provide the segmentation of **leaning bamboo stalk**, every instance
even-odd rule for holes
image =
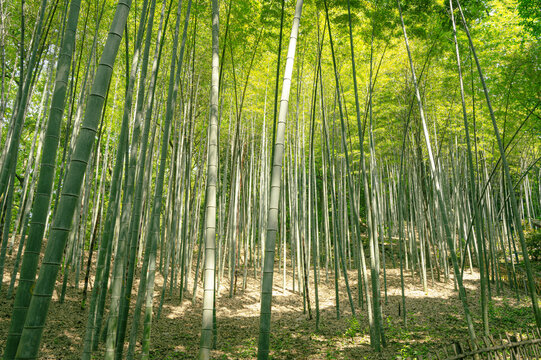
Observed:
[[[485,241],[481,231],[480,222],[481,221],[479,207],[477,203],[477,183],[474,176],[473,167],[472,151],[470,142],[469,129],[465,99],[461,65],[458,42],[456,34],[456,27],[453,8],[453,0],[449,0],[449,4],[453,28],[453,39],[454,39],[461,96],[461,100],[467,148],[467,153],[470,187],[470,201],[473,207],[475,231],[475,236],[477,240],[477,246],[479,254],[478,258],[481,283],[481,301],[483,325],[485,335],[489,336],[489,324],[487,298],[487,285],[488,275],[485,266]]]
[[[410,64],[415,91],[419,108],[422,125],[429,159],[431,172],[434,180],[435,190],[443,222],[446,238],[450,252],[455,274],[454,275],[459,288],[459,296],[462,303],[471,340],[475,342],[476,336],[467,301],[465,289],[464,288],[456,254],[452,241],[451,234],[447,218],[446,204],[443,200],[442,191],[439,178],[439,173],[437,172],[431,146],[430,137],[425,121],[422,103],[414,68],[407,35],[402,15],[400,0],[397,1],[407,51]]]
[[[520,217],[518,211],[516,198],[511,178],[504,147],[499,132],[494,113],[489,96],[484,76],[475,49],[470,32],[459,1],[457,0],[458,9],[460,13],[462,20],[469,42],[483,88],[493,127],[501,157],[503,170],[510,195],[510,203],[512,210],[513,219],[518,233],[522,250],[524,265],[525,265],[532,306],[536,320],[537,325],[541,327],[541,314],[538,303],[535,282],[525,241],[523,229]]]
[[[65,184],[62,193],[49,238],[44,258],[32,297],[17,353],[17,358],[36,358],[47,314],[43,309],[47,309],[50,303],[58,270],[72,219],[80,192],[84,174],[90,155],[110,80],[114,63],[120,43],[132,0],[119,0],[114,17],[88,101],[88,105],[93,107],[94,111],[85,113],[85,119],[81,128],[66,176]]]
[[[272,289],[274,265],[275,245],[275,241],[278,229],[278,215],[282,166],[285,147],[285,134],[292,74],[300,20],[302,11],[303,0],[297,0],[294,15],[284,76],[278,121],[276,125],[276,136],[274,145],[270,183],[270,190],[266,233],[265,250],[263,258],[263,273],[261,299],[260,328],[258,347],[258,359],[267,359],[269,354]]]
[[[5,359],[11,359],[15,356],[30,301],[31,288],[34,283],[48,211],[53,183],[60,130],[60,125],[64,109],[69,72],[75,43],[75,35],[79,16],[80,0],[75,0],[71,2],[67,23],[67,27],[59,54],[57,68],[63,71],[57,71],[51,103],[51,107],[44,140],[42,156],[40,166],[40,173],[36,190],[36,195],[32,209],[32,215],[27,243],[23,258],[19,283],[15,297],[14,307],[4,355]]]

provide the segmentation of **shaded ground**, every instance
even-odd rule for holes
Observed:
[[[387,303],[382,293],[382,300],[387,346],[379,355],[370,348],[366,311],[359,308],[357,301],[357,271],[349,271],[349,278],[358,318],[353,318],[342,278],[340,284],[340,320],[336,317],[334,280],[331,276],[326,282],[324,271],[320,273],[319,299],[320,305],[320,329],[316,332],[314,319],[309,320],[308,315],[303,313],[303,299],[301,294],[292,292],[291,270],[288,269],[286,288],[283,292],[283,278],[277,267],[275,272],[271,337],[271,356],[275,359],[386,359],[427,354],[455,341],[466,340],[467,334],[462,307],[452,280],[447,283],[428,281],[429,289],[425,294],[418,278],[413,279],[409,270],[406,277],[406,300],[408,327],[404,325],[398,309],[401,302],[400,277],[399,269],[387,270],[388,293]],[[223,281],[220,295],[217,299],[217,349],[213,354],[214,359],[247,359],[256,357],[259,320],[259,279],[255,280],[251,270],[245,291],[239,290],[233,298],[229,298],[229,282]],[[156,319],[157,310],[163,279],[158,274],[154,303],[155,307],[151,337],[151,357],[155,359],[194,359],[198,352],[202,310],[200,286],[195,304],[191,303],[192,293],[186,292],[182,303],[179,302],[179,289],[174,289],[172,297],[167,294],[160,319]],[[71,285],[67,292],[65,302],[60,305],[57,295],[51,305],[40,352],[41,358],[60,359],[78,359],[81,354],[87,311],[81,309],[84,274],[78,291]],[[495,286],[489,313],[492,333],[497,334],[535,325],[526,295],[522,294],[521,301],[517,301],[509,290],[504,291],[504,296],[496,296]],[[0,349],[4,349],[13,301],[6,298],[6,291],[9,285],[9,275],[4,277],[0,301]],[[479,287],[478,275],[466,271],[464,280],[477,331],[481,334],[479,299],[474,291]],[[6,275],[11,273],[13,258],[7,260]],[[313,291],[310,295],[313,315],[315,313],[315,301]],[[100,346],[95,358],[103,358],[103,345]],[[60,293],[62,283],[60,276],[56,289]],[[240,276],[237,284],[242,287],[242,280]],[[191,279],[188,288],[193,289]]]

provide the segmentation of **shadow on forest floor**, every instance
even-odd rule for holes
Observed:
[[[320,273],[321,283],[319,287],[320,329],[316,333],[314,295],[311,288],[310,298],[313,315],[312,321],[303,311],[303,299],[301,294],[292,291],[291,273],[287,273],[287,287],[283,292],[283,278],[277,267],[275,274],[271,334],[271,355],[273,359],[386,359],[427,354],[455,341],[465,340],[468,336],[461,303],[451,281],[446,283],[428,280],[428,289],[426,293],[417,277],[413,279],[409,271],[406,276],[406,310],[408,326],[404,325],[398,309],[401,302],[400,278],[398,269],[387,270],[387,303],[382,290],[382,305],[387,345],[381,353],[375,353],[370,346],[367,313],[358,306],[356,271],[348,271],[357,317],[353,319],[343,279],[340,282],[340,320],[336,317],[334,279],[330,276],[326,282],[324,270]],[[193,282],[189,283],[183,302],[179,303],[179,288],[173,290],[173,297],[167,292],[160,320],[156,318],[163,278],[158,274],[155,290],[153,323],[151,333],[151,359],[194,359],[198,353],[202,310],[200,285],[195,304],[191,303]],[[216,359],[247,359],[256,357],[259,322],[259,280],[255,280],[251,272],[245,291],[239,290],[233,297],[229,298],[229,283],[224,279],[217,303],[217,344],[212,356]],[[80,307],[83,279],[77,291],[72,284],[68,289],[64,304],[59,304],[57,295],[51,305],[42,342],[40,357],[55,359],[78,359],[81,353],[87,312]],[[489,313],[492,333],[497,334],[533,326],[534,320],[527,297],[523,293],[519,302],[506,287],[503,296],[497,296],[493,285],[493,295]],[[464,281],[477,332],[481,334],[480,305],[477,290],[479,286],[478,274],[465,272]],[[13,301],[5,297],[9,281],[5,275],[0,298],[0,349],[4,349]],[[101,344],[95,358],[103,358],[103,344]],[[6,275],[11,271],[12,259],[8,259]],[[61,289],[60,276],[56,289],[59,293]],[[136,297],[134,289],[132,307]],[[242,278],[237,283],[242,286]]]

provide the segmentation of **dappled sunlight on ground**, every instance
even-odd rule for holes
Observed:
[[[344,278],[340,278],[340,319],[337,319],[333,274],[325,282],[325,272],[321,269],[319,291],[320,319],[319,332],[315,328],[315,300],[311,273],[309,298],[312,311],[312,320],[304,310],[302,294],[292,291],[292,274],[288,270],[286,290],[283,289],[282,272],[276,269],[274,279],[271,333],[271,354],[274,359],[352,359],[375,358],[388,359],[432,352],[453,341],[465,339],[467,333],[462,306],[454,289],[452,277],[448,282],[439,282],[428,274],[428,290],[424,291],[418,274],[413,278],[410,270],[405,271],[406,310],[408,326],[404,326],[402,319],[400,273],[398,269],[387,269],[387,300],[383,288],[383,275],[381,298],[387,347],[377,355],[370,346],[366,309],[361,309],[358,302],[357,270],[347,271],[357,317],[353,319],[345,287]],[[183,300],[179,302],[179,289],[175,288],[171,294],[167,289],[161,317],[156,318],[163,282],[162,275],[157,274],[151,335],[151,357],[155,359],[193,359],[198,352],[202,309],[202,283],[199,281],[197,295],[192,305],[193,275],[189,282]],[[246,289],[242,291],[242,276],[237,280],[238,288],[233,296],[229,298],[229,283],[226,278],[222,279],[220,294],[217,298],[217,349],[213,353],[214,359],[247,359],[256,357],[259,322],[260,279],[254,279],[252,271],[246,283]],[[64,304],[60,304],[57,298],[52,302],[42,343],[41,356],[51,358],[78,359],[81,353],[87,314],[81,307],[83,279],[77,291],[70,283]],[[490,309],[491,331],[498,333],[534,324],[527,297],[523,295],[519,303],[509,290],[498,297],[493,285],[492,305]],[[481,329],[479,298],[476,291],[479,285],[478,273],[464,272],[464,281],[477,332]],[[4,298],[9,279],[4,278],[3,292],[0,298],[0,348],[4,347],[13,300]],[[132,300],[132,310],[135,303],[138,281],[134,281]],[[96,358],[103,357],[103,344],[100,344]],[[61,276],[55,291],[61,292]],[[8,274],[11,269],[12,259],[8,259]],[[140,339],[135,349],[140,351]]]

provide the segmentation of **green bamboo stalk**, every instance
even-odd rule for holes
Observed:
[[[15,166],[13,166],[10,173],[11,174],[8,186],[8,191],[6,195],[5,201],[2,207],[6,209],[3,216],[4,218],[4,222],[2,228],[2,239],[1,237],[2,244],[0,252],[0,275],[1,273],[0,280],[3,284],[3,275],[5,263],[8,241],[9,236],[12,217],[13,207],[14,187],[15,175]]]
[[[48,211],[53,183],[60,130],[60,125],[64,110],[68,79],[73,52],[75,45],[75,37],[80,9],[80,0],[72,0],[70,7],[66,29],[60,50],[57,66],[57,71],[47,126],[45,135],[36,194],[32,208],[32,215],[28,238],[22,262],[19,283],[16,293],[4,356],[4,359],[13,359],[16,353],[31,297],[31,289],[34,283]]]
[[[406,47],[410,64],[415,91],[419,108],[422,125],[429,159],[430,163],[430,167],[435,186],[435,190],[443,222],[446,237],[453,265],[455,279],[458,285],[460,298],[462,303],[471,340],[475,342],[476,336],[467,301],[466,294],[463,284],[458,264],[456,253],[453,246],[453,242],[447,219],[447,215],[446,204],[443,199],[439,177],[439,173],[437,172],[431,146],[430,138],[425,119],[420,95],[414,68],[407,35],[402,15],[400,0],[397,0]]]
[[[142,359],[148,359],[149,353],[153,298],[156,261],[157,243],[159,231],[159,217],[161,212],[163,188],[167,153],[169,142],[169,131],[172,117],[176,102],[176,88],[178,83],[172,79],[179,79],[175,75],[175,64],[172,60],[170,75],[170,84],[168,94],[168,98],[166,116],[166,122],[164,126],[164,134],[162,138],[162,146],[160,158],[160,169],[157,176],[154,203],[150,220],[150,228],[148,232],[147,249],[150,248],[149,256],[148,275],[146,293],[146,298],[145,317],[143,335],[143,350]],[[182,67],[184,51],[190,14],[191,0],[189,0],[187,6],[184,29],[178,62],[178,72],[179,74]],[[178,42],[178,31],[180,15],[181,2],[179,1],[174,43],[173,60],[176,54],[176,45]]]
[[[219,11],[218,0],[212,0],[212,68],[210,102],[210,114],[208,130],[207,175],[207,183],[205,201],[206,205],[205,216],[206,223],[205,228],[206,239],[205,240],[205,259],[204,282],[203,311],[201,335],[199,354],[198,358],[202,360],[210,358],[210,352],[213,346],[213,342],[215,322],[215,290],[216,239],[216,207],[218,168],[218,149],[219,145],[218,130],[218,111],[220,77],[219,58]]]
[[[61,259],[80,191],[84,175],[96,133],[111,76],[114,63],[120,43],[132,0],[119,0],[115,13],[92,88],[88,102],[88,107],[95,110],[86,112],[84,121],[79,134],[66,176],[65,184],[49,238],[44,258],[29,307],[27,316],[17,352],[17,358],[32,359],[37,357],[38,352],[45,321]]]
[[[23,124],[25,119],[26,108],[31,88],[36,72],[36,66],[38,59],[38,47],[43,34],[43,24],[45,12],[47,5],[47,0],[42,0],[38,16],[31,49],[26,71],[23,78],[22,66],[25,56],[21,56],[21,83],[19,87],[20,93],[18,97],[18,104],[14,115],[11,120],[11,126],[12,130],[4,162],[2,163],[0,173],[0,201],[3,199],[8,187],[8,183],[10,174],[11,166],[17,162],[17,156]],[[24,51],[24,33],[21,34],[23,41],[21,45],[21,51]],[[23,16],[20,20],[23,21]]]
[[[453,8],[453,0],[449,0],[450,10],[453,28],[453,39],[454,39],[461,96],[461,100],[467,148],[467,153],[470,187],[470,201],[472,205],[474,214],[475,236],[477,240],[477,246],[479,253],[478,257],[481,285],[481,301],[483,325],[485,336],[489,336],[489,323],[487,297],[487,284],[488,276],[485,265],[485,242],[480,225],[481,218],[479,208],[477,204],[477,183],[475,180],[472,154],[472,150],[469,133],[469,127],[464,91],[464,86],[462,76],[462,71],[458,43],[456,32],[456,27]]]
[[[145,168],[149,166],[146,162],[149,143],[150,130],[154,105],[156,84],[164,41],[165,37],[163,35],[167,28],[172,2],[170,1],[166,13],[166,2],[162,2],[160,21],[157,34],[155,51],[152,66],[150,81],[146,86],[148,91],[145,97],[147,102],[144,113],[143,133],[141,139],[141,148],[138,155],[135,187],[135,191],[133,205],[131,213],[128,237],[128,244],[130,244],[130,250],[128,264],[128,269],[119,313],[119,317],[116,341],[116,352],[115,357],[121,360],[124,347],[124,343],[127,327],[127,322],[133,282],[135,276],[136,258],[141,219],[143,215],[143,194],[145,190],[144,184]],[[149,26],[147,32],[152,33],[152,26]],[[141,280],[144,289],[145,276]],[[134,315],[139,318],[139,312]],[[147,273],[145,268],[143,274]]]
[[[276,127],[276,135],[273,153],[268,211],[268,217],[266,231],[265,251],[263,258],[263,273],[261,299],[260,326],[258,345],[258,360],[267,359],[269,354],[271,313],[272,289],[274,265],[275,245],[276,236],[278,229],[278,213],[280,194],[280,184],[285,145],[285,137],[286,123],[289,101],[289,95],[297,40],[300,20],[302,12],[303,0],[297,0],[294,15],[284,76],[278,121]]]
[[[513,218],[518,235],[522,250],[523,257],[534,315],[536,320],[536,324],[541,327],[541,313],[539,307],[534,279],[527,248],[525,241],[523,229],[518,210],[516,198],[513,185],[511,178],[504,147],[499,132],[494,113],[490,100],[484,76],[475,49],[470,32],[459,1],[457,0],[458,9],[460,13],[462,20],[469,42],[483,88],[492,123],[497,141],[502,161],[502,166],[506,182],[510,196],[510,202]]]
[[[156,0],[152,0],[149,10],[145,42],[143,53],[136,109],[136,116],[132,138],[132,142],[129,154],[126,158],[128,168],[125,177],[125,190],[123,194],[122,205],[122,210],[120,220],[121,227],[117,245],[117,249],[113,269],[111,289],[111,299],[107,330],[105,359],[113,359],[117,345],[117,336],[119,328],[118,324],[124,312],[123,305],[121,305],[126,303],[122,300],[121,294],[126,287],[123,283],[128,256],[128,248],[130,245],[130,221],[133,204],[136,163],[138,156],[138,147],[140,140],[141,125],[143,114],[145,83],[147,72],[151,38],[154,20]],[[124,109],[125,115],[128,110],[126,104]],[[137,71],[133,67],[131,71]],[[131,294],[131,286],[129,290]],[[119,347],[123,347],[122,343]]]

